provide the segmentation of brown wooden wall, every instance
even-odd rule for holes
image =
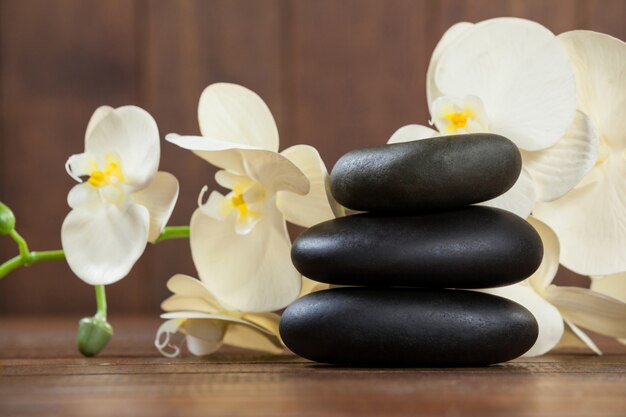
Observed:
[[[12,207],[18,216],[18,229],[35,249],[60,248],[60,225],[67,212],[66,193],[74,183],[63,170],[67,156],[82,151],[85,126],[96,106],[135,104],[147,109],[156,119],[161,132],[198,133],[196,106],[203,87],[218,81],[238,82],[258,92],[268,103],[278,121],[282,148],[301,142],[317,146],[329,167],[345,152],[355,147],[384,143],[395,129],[410,122],[423,123],[428,119],[424,88],[427,63],[435,44],[448,27],[459,21],[477,21],[496,16],[512,15],[537,20],[556,33],[577,28],[593,29],[626,40],[626,0],[421,0],[98,0],[0,0],[0,199]],[[0,314],[56,313],[90,313],[94,308],[93,289],[76,278],[64,263],[42,264],[15,272],[0,282]],[[127,278],[109,288],[110,310],[130,313],[157,312],[160,301],[166,296],[165,281],[176,272],[195,274],[186,241],[169,241],[149,248]],[[181,181],[181,194],[170,224],[187,224],[202,185],[213,185],[212,170],[204,161],[163,141],[161,169],[174,173]],[[12,240],[0,239],[0,261],[16,254]]]

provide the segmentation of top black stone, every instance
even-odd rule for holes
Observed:
[[[484,133],[476,134],[445,136],[408,142],[354,150],[341,157],[331,172],[331,191],[338,202],[351,209],[365,211],[407,211],[452,208],[487,201],[504,193],[515,183],[521,171],[521,155],[515,144],[502,136]]]

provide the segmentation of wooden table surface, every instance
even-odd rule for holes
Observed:
[[[601,416],[626,416],[626,350],[619,345],[608,345],[609,353],[599,357],[587,354],[554,354],[532,359],[521,359],[502,365],[483,368],[415,369],[346,368],[318,365],[290,355],[267,356],[231,351],[204,358],[186,357],[174,359],[162,358],[153,346],[153,339],[160,320],[153,318],[111,318],[117,334],[101,356],[83,359],[75,350],[73,340],[78,318],[5,318],[0,318],[0,416],[76,416],[87,417],[110,416],[312,416],[316,415],[333,416],[353,415],[362,416]]]

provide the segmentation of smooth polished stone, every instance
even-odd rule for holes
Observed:
[[[418,214],[399,216],[375,213],[365,213],[338,218],[315,225],[304,232],[293,243],[291,254],[294,265],[304,276],[320,282],[342,285],[423,287],[436,288],[485,288],[509,285],[529,277],[540,265],[543,254],[543,247],[540,236],[531,225],[520,217],[500,209],[478,206],[469,206],[440,212],[425,212]]]
[[[287,347],[300,356],[315,361],[329,364],[403,366],[480,366],[504,362],[520,356],[532,347],[538,335],[538,325],[532,314],[522,306],[504,298],[477,292],[458,290],[381,289],[351,287],[332,289],[313,293],[295,301],[285,310],[280,323],[280,334]]]
[[[408,142],[354,150],[347,153],[338,160],[331,173],[331,192],[338,202],[351,209],[363,211],[411,211],[425,209],[438,209],[462,206],[486,201],[501,195],[514,185],[521,172],[521,158],[519,150],[513,142],[499,135],[481,133],[476,134],[445,136]]]

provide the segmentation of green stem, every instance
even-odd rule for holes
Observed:
[[[19,250],[20,256],[23,258],[29,257],[28,256],[30,252],[28,248],[28,246],[24,238],[14,229],[12,229],[9,233],[10,237],[17,243]]]
[[[107,316],[107,307],[105,287],[104,285],[96,285],[95,287],[97,306],[97,312],[95,316],[96,319],[100,319],[106,322]]]
[[[183,238],[189,238],[190,232],[190,226],[169,226],[165,227],[160,235],[154,243],[158,243],[165,240]]]
[[[26,242],[17,231],[13,230],[9,234],[17,244],[19,249],[19,255],[1,264],[0,265],[0,280],[16,269],[23,266],[29,266],[40,262],[58,260],[65,260],[65,255],[63,250],[38,251],[30,251]],[[160,235],[154,243],[157,243],[162,241],[171,239],[188,238],[190,230],[189,226],[169,226],[164,228]],[[102,291],[104,298],[104,288]]]

